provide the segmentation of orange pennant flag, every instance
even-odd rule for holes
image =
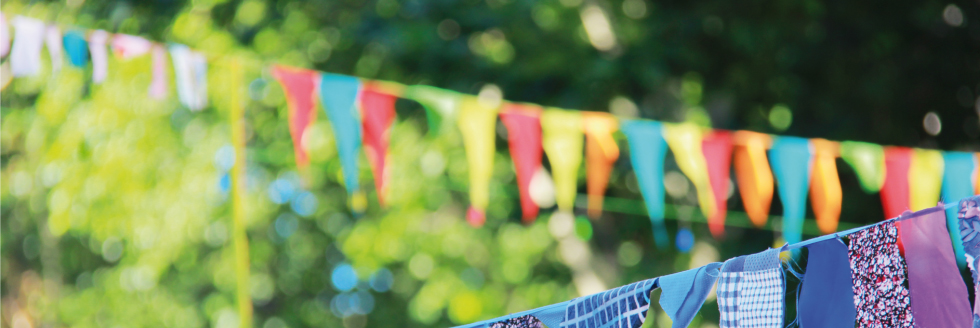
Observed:
[[[821,139],[810,139],[815,151],[810,189],[810,197],[819,230],[824,234],[836,232],[841,211],[842,201],[842,191],[835,160],[839,154],[840,147],[839,143]]]
[[[740,194],[747,214],[755,226],[765,226],[768,216],[774,190],[774,180],[767,156],[766,151],[772,141],[770,136],[765,134],[747,131],[737,131],[734,136],[736,145],[734,156],[734,163]]]
[[[619,156],[619,148],[612,135],[619,127],[618,120],[610,114],[599,112],[582,112],[583,131],[586,137],[586,160],[588,204],[588,214],[590,218],[595,219],[601,215],[604,196],[610,177],[613,165]]]

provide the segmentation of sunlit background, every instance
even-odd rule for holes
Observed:
[[[980,151],[980,11],[975,2],[773,0],[769,1],[521,0],[411,0],[267,1],[263,0],[47,1],[6,0],[0,8],[8,21],[18,14],[58,24],[64,29],[99,29],[187,45],[208,54],[209,107],[194,113],[178,103],[172,84],[166,101],[148,98],[150,56],[125,60],[109,55],[109,77],[100,85],[91,84],[91,68],[53,70],[45,52],[40,75],[10,80],[9,62],[4,60],[0,144],[2,172],[0,289],[3,327],[238,327],[229,196],[231,169],[237,156],[245,155],[247,223],[253,327],[442,327],[472,322],[571,299],[581,295],[762,250],[778,242],[774,227],[750,229],[737,192],[729,192],[730,224],[724,241],[712,238],[698,209],[694,188],[669,156],[665,174],[671,247],[656,249],[622,134],[616,136],[624,150],[613,171],[604,214],[597,220],[586,219],[584,206],[571,215],[552,215],[553,197],[546,178],[534,187],[537,203],[546,208],[534,224],[521,224],[516,181],[503,127],[498,124],[497,150],[486,226],[474,229],[465,223],[468,183],[466,158],[458,130],[430,127],[421,105],[400,99],[390,145],[390,183],[385,208],[377,203],[369,167],[362,164],[360,176],[369,193],[368,211],[358,218],[350,214],[331,126],[323,114],[303,137],[312,164],[303,172],[296,170],[283,90],[267,69],[273,63],[410,84],[426,84],[497,100],[503,99],[673,122],[690,121],[721,128],[937,149]],[[883,219],[879,195],[863,193],[851,167],[839,164],[844,193],[842,229]],[[228,118],[230,57],[245,58],[247,153],[234,152]],[[716,327],[718,315],[713,292],[692,327]],[[669,321],[655,308],[647,325],[665,328]],[[808,220],[807,237],[817,231]],[[781,213],[778,199],[770,212]]]

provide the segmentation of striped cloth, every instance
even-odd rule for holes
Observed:
[[[574,299],[567,304],[565,315],[565,319],[558,328],[638,328],[643,324],[649,307],[651,291],[655,288],[657,279],[655,278],[638,282],[599,293]]]

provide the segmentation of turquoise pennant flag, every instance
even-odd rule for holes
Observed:
[[[945,200],[955,202],[960,199],[974,195],[973,175],[977,168],[978,164],[973,153],[961,152],[945,152],[943,156],[945,167],[942,185],[942,194]],[[954,206],[946,210],[947,225],[949,230],[958,266],[962,269],[966,267],[964,251],[957,218],[958,208]]]
[[[631,162],[653,226],[654,239],[658,248],[666,248],[669,244],[669,239],[664,222],[664,186],[663,182],[664,172],[664,161],[667,145],[662,133],[662,124],[656,121],[638,120],[631,120],[623,122],[621,131],[627,136],[629,145]]]
[[[76,67],[83,68],[85,67],[88,61],[88,45],[84,35],[82,32],[76,31],[68,31],[63,38],[64,47],[72,65]]]
[[[367,205],[362,202],[358,180],[358,156],[362,141],[361,125],[358,112],[355,104],[361,84],[357,78],[349,76],[333,74],[322,74],[320,86],[320,98],[335,134],[338,153],[340,157],[345,186],[349,194],[353,197],[351,205],[355,212],[362,212]]]
[[[786,243],[795,243],[801,241],[807,194],[809,187],[809,183],[812,160],[812,149],[808,139],[793,137],[777,137],[774,142],[769,152],[769,157],[772,169],[777,182],[779,196],[783,207],[783,220],[782,224],[783,236]]]

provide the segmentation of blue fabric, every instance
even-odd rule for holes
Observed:
[[[89,49],[83,33],[76,31],[69,31],[64,35],[63,40],[65,50],[68,55],[71,64],[76,67],[83,68],[86,66],[89,57],[88,53]]]
[[[655,242],[658,248],[666,248],[669,244],[669,239],[664,222],[664,186],[663,182],[664,172],[663,166],[667,145],[662,133],[662,126],[660,122],[645,120],[630,120],[622,123],[621,129],[628,139],[631,163],[634,171],[652,223]]]
[[[358,163],[359,152],[362,142],[361,122],[355,104],[360,86],[360,81],[355,77],[333,74],[323,74],[320,86],[321,101],[333,128],[336,139],[337,148],[341,163],[345,186],[350,194],[359,191],[358,176],[359,172]]]
[[[678,328],[687,327],[700,309],[718,277],[720,268],[723,264],[715,262],[705,266],[661,277],[659,283],[662,290],[660,301],[661,308],[665,311],[672,320],[672,328]]]
[[[653,278],[595,294],[577,298],[569,302],[564,315],[564,319],[557,328],[593,328],[604,327],[639,328],[645,320],[650,303],[650,294],[656,286],[657,278]]]
[[[812,153],[810,147],[809,139],[794,137],[777,137],[768,153],[772,169],[777,182],[779,195],[783,208],[783,237],[787,243],[795,243],[801,241],[807,194],[809,187],[810,170]]]
[[[953,200],[953,201],[967,197],[972,196],[974,189],[972,175],[977,165],[974,153],[958,152],[944,152],[943,156],[945,165],[942,187],[942,196],[948,201]],[[957,263],[960,269],[966,268],[966,259],[964,253],[963,244],[959,234],[959,225],[957,217],[958,209],[954,207],[946,209],[947,226],[949,230]]]
[[[850,265],[848,258],[848,248],[838,239],[831,239],[807,246],[809,253],[806,271],[802,283],[802,289],[799,296],[798,311],[801,328],[820,327],[854,327],[856,315]]]

